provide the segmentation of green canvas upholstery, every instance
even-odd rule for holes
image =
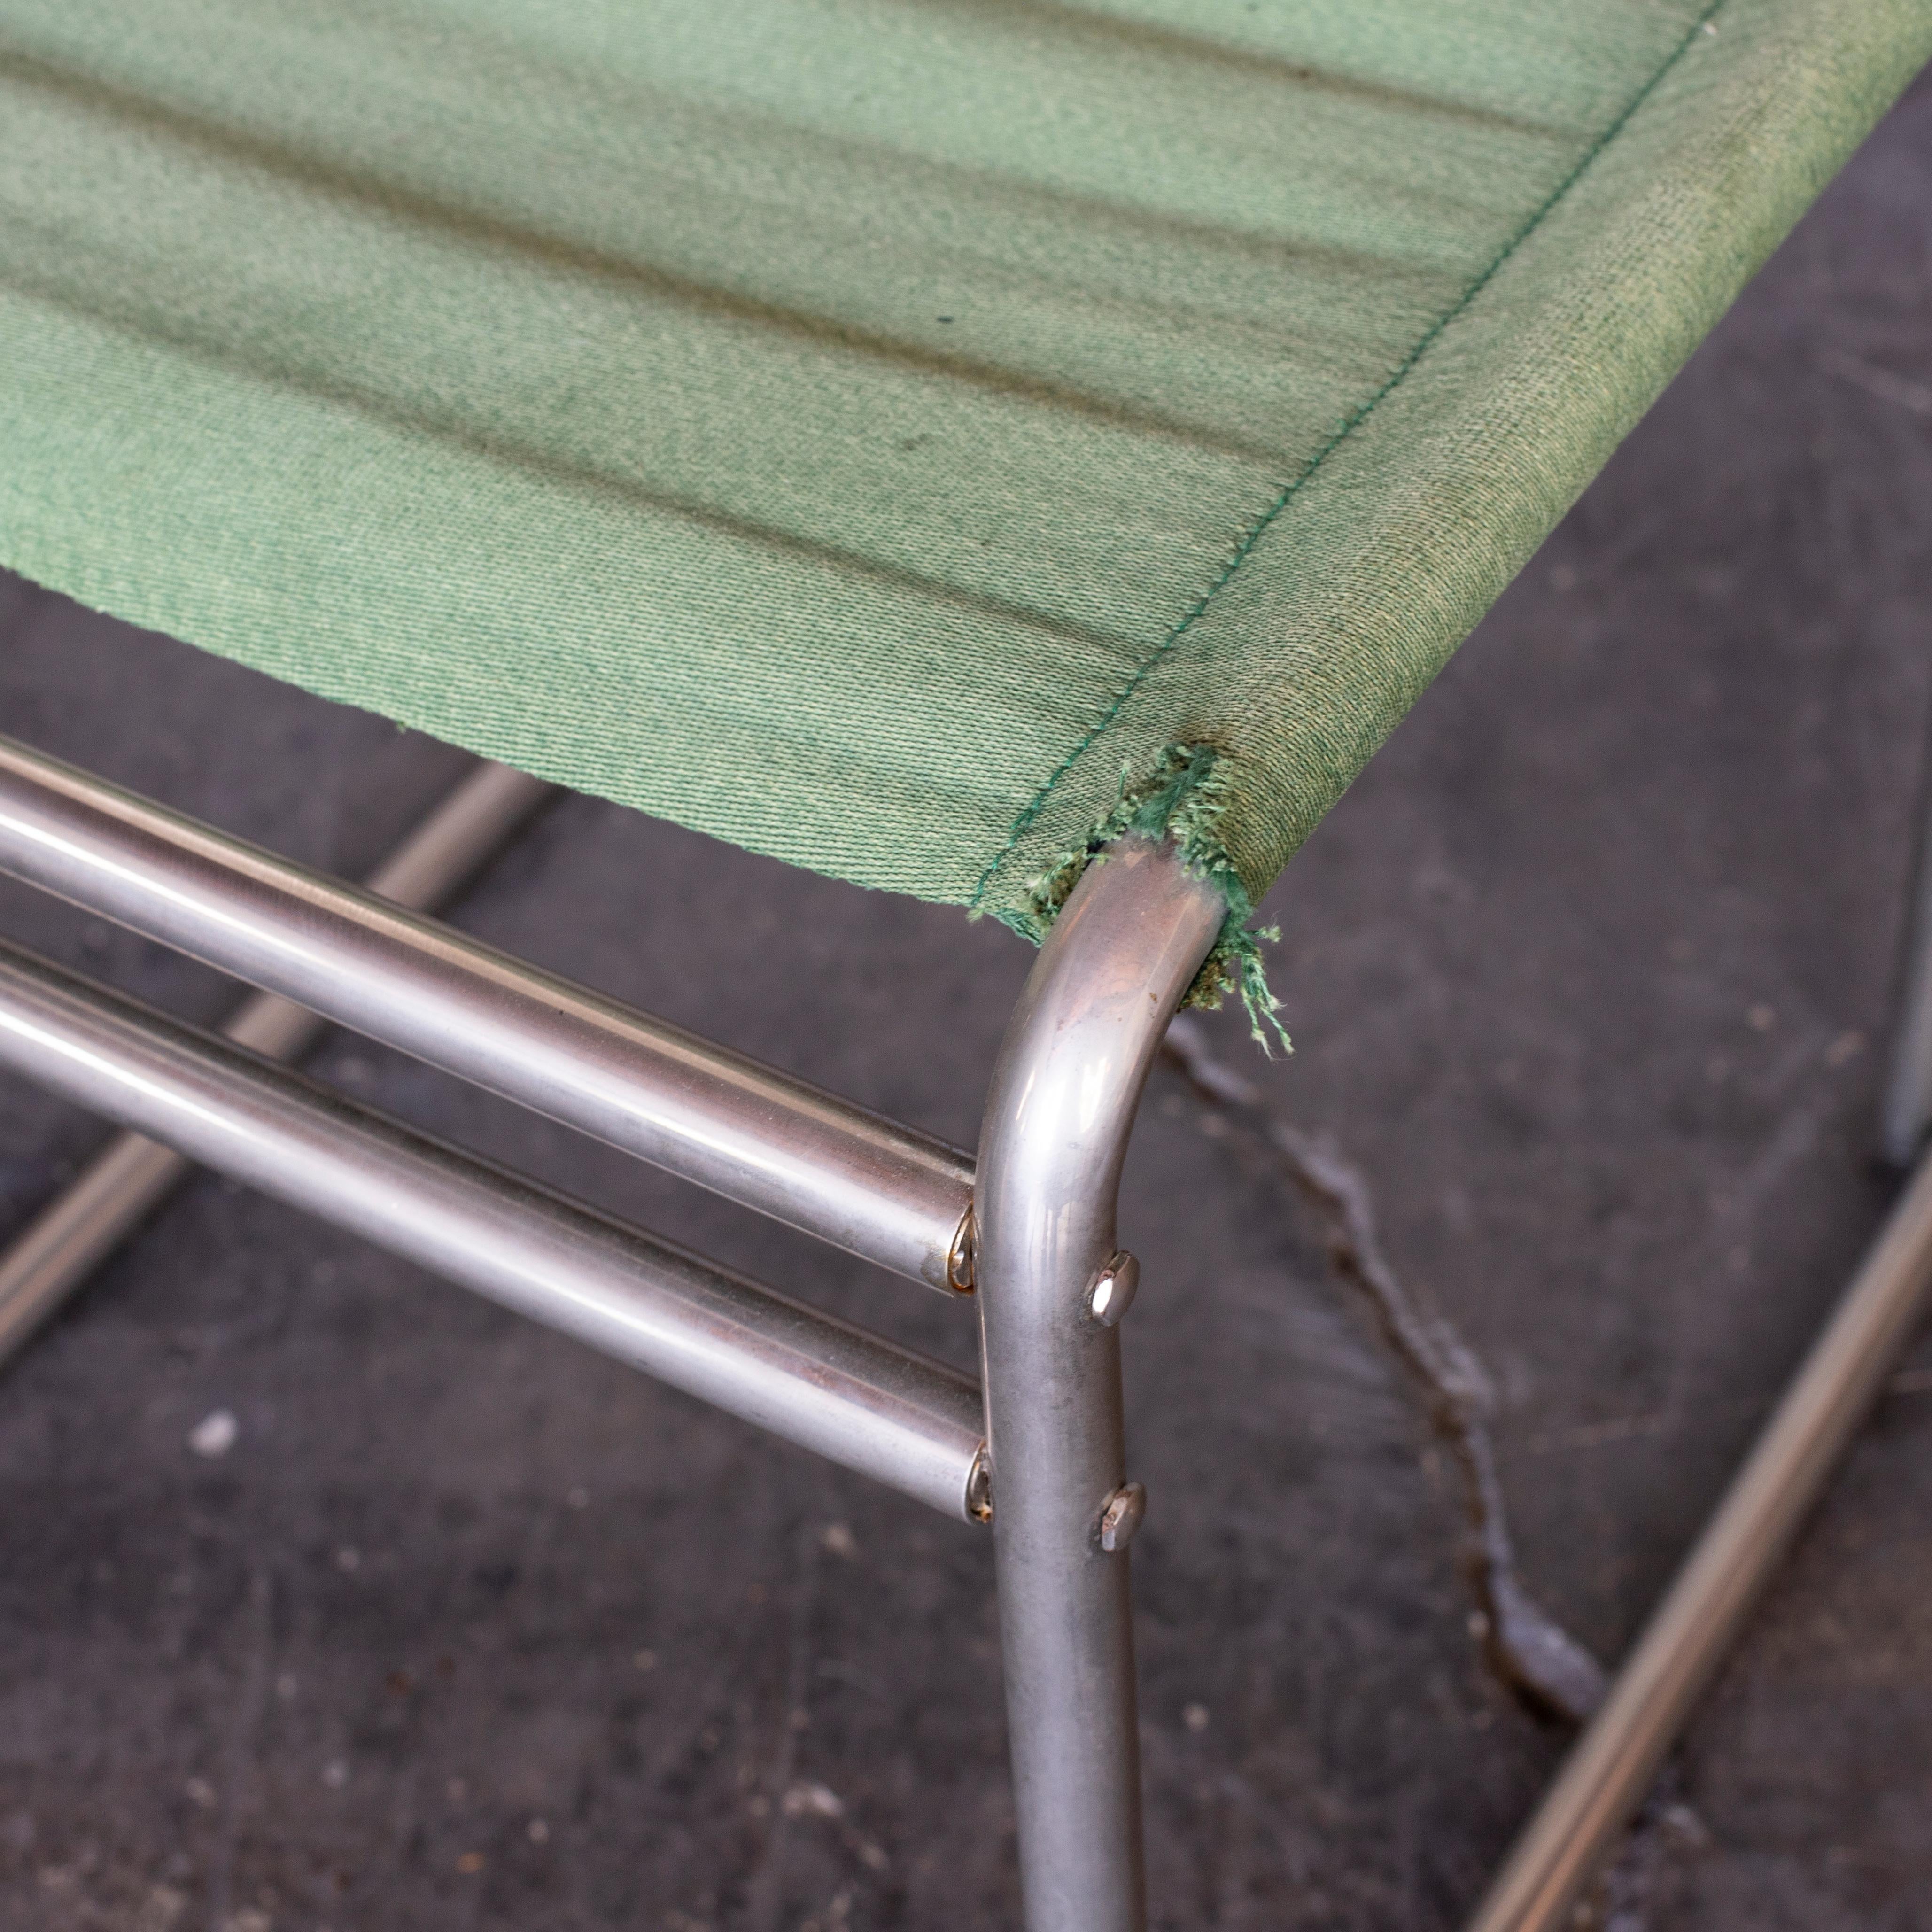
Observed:
[[[0,562],[91,604],[572,784],[847,879],[1038,922],[1108,815],[1156,808],[1258,895],[1863,134],[1932,52],[1930,0],[2,0],[0,3]]]

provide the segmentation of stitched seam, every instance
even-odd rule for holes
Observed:
[[[1246,528],[1220,572],[1132,674],[1086,734],[1052,772],[1014,821],[1008,838],[976,881],[968,908],[977,910],[992,878],[1039,817],[1060,781],[1111,724],[1156,665],[1186,635],[1254,550],[1262,537],[1337,448],[1366,422],[1380,404],[1402,383],[1439,338],[1469,307],[1622,131],[1728,1],[1713,0],[1693,22],[1675,48],[1563,178],[1456,300],[1423,334],[1382,386],[1347,415],[1338,428]]]

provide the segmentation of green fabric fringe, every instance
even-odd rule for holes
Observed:
[[[1048,871],[1030,882],[1026,906],[1016,914],[999,915],[1016,930],[1039,944],[1089,863],[1117,838],[1131,834],[1175,842],[1190,872],[1210,880],[1225,897],[1228,910],[1219,938],[1182,1004],[1186,1006],[1217,1010],[1229,993],[1238,994],[1248,1014],[1252,1036],[1271,1057],[1274,1040],[1289,1052],[1292,1045],[1279,1016],[1280,1003],[1268,986],[1261,944],[1280,941],[1279,928],[1252,928],[1254,905],[1228,854],[1219,830],[1231,788],[1213,747],[1174,742],[1166,747],[1151,773],[1136,782],[1124,766],[1114,806],[1092,826],[1083,844],[1062,853]]]

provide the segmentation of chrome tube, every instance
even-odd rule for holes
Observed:
[[[1890,1163],[1903,1170],[1912,1166],[1932,1124],[1932,782],[1922,780],[1919,833],[1911,902],[1909,906],[1900,1000],[1887,1082],[1880,1106],[1880,1152]]]
[[[1116,1282],[1132,1272],[1115,1254],[1114,1217],[1120,1168],[1142,1089],[1168,1022],[1216,938],[1227,908],[1216,890],[1185,870],[1173,846],[1132,839],[1096,857],[1058,918],[1011,1019],[992,1080],[981,1142],[976,1268],[988,1420],[1004,1677],[1016,1795],[1026,1924],[1030,1932],[1140,1932],[1145,1912],[1127,1542],[1139,1520],[1142,1493],[1126,1480],[1118,1316],[1127,1297],[1094,1294],[1103,1270]]]
[[[148,802],[11,741],[0,738],[0,868],[326,1016],[898,1273],[949,1293],[948,1265],[972,1195],[972,1162],[956,1150],[406,911]]]
[[[0,1258],[0,1366],[3,1366],[192,1170],[192,1164],[170,1148],[134,1134],[117,1134],[64,1192],[33,1218]],[[472,769],[370,876],[369,890],[413,909],[430,909],[453,897],[558,789],[503,765],[486,762]],[[302,1057],[327,1026],[319,1016],[277,995],[256,994],[244,1002],[223,1029],[224,1036],[269,1058],[292,1061]]]
[[[982,1436],[979,1392],[969,1378],[760,1287],[429,1137],[12,947],[0,944],[0,1063],[209,1167],[330,1220],[418,1264],[786,1438],[890,1484],[957,1518],[975,1515]]]
[[[1754,1600],[1813,1506],[1923,1312],[1932,1277],[1932,1161],[1922,1164],[1754,1447],[1474,1916],[1469,1932],[1553,1932],[1641,1800],[1663,1756],[1738,1632]]]

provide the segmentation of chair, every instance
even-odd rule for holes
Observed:
[[[1124,1459],[1118,1329],[1138,1280],[1113,1226],[1122,1154],[1150,1062],[1177,1007],[1240,998],[1264,1040],[1274,1018],[1252,907],[1330,806],[1932,46],[1925,0],[1736,0],[1591,10],[1528,0],[1265,9],[1166,0],[1092,6],[754,0],[735,10],[500,0],[288,10],[262,0],[160,0],[148,8],[4,0],[0,33],[0,563],[88,604],[452,740],[499,764],[490,824],[535,802],[530,779],[591,791],[795,863],[996,916],[1042,944],[995,1072],[976,1159],[466,940],[397,902],[434,891],[358,890],[293,867],[15,745],[0,748],[0,867],[977,1308],[982,1384],[459,1154],[13,949],[0,958],[0,1060],[194,1158],[308,1207],[758,1424],[993,1532],[1028,1924],[1072,1932],[1144,1924],[1127,1553],[1144,1503]]]

